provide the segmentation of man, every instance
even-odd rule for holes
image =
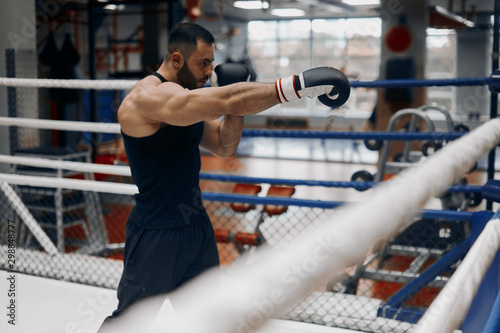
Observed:
[[[249,82],[234,83],[226,86],[200,89],[212,75],[214,56],[214,38],[207,30],[196,24],[184,23],[175,27],[169,35],[168,46],[164,61],[157,72],[139,81],[124,100],[118,111],[118,117],[133,178],[140,192],[136,195],[136,205],[130,214],[126,227],[126,238],[124,256],[124,270],[118,289],[119,304],[117,310],[106,321],[106,326],[133,304],[144,298],[172,291],[188,280],[209,268],[219,265],[218,253],[211,223],[202,204],[199,183],[200,160],[199,145],[218,157],[231,157],[235,155],[243,128],[243,116],[261,112],[281,102],[295,100],[305,95],[312,97],[332,92],[338,79],[329,79],[317,86],[306,72],[300,75],[282,79],[274,84]],[[229,76],[242,73],[225,73],[222,69],[219,76]]]

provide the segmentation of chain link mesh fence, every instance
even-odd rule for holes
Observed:
[[[23,88],[8,87],[7,90],[7,100],[8,116],[12,117],[39,118],[38,101],[38,89],[21,87]],[[7,77],[28,78],[37,77],[37,67],[32,65],[37,63],[37,56],[35,50],[24,50],[26,49],[14,50],[8,49],[5,54],[7,73]],[[10,151],[15,151],[19,149],[38,147],[40,144],[39,130],[30,128],[16,128],[12,127],[8,129],[9,135]]]
[[[2,213],[0,246],[6,254],[9,247],[15,246],[16,254],[15,270],[19,272],[109,288],[116,288],[121,274],[126,221],[134,202],[133,196],[70,190],[11,185],[3,183],[0,199],[0,209]],[[417,291],[408,290],[402,297],[396,295],[424,271],[463,241],[469,234],[469,222],[459,222],[421,219],[392,239],[378,252],[369,256],[363,264],[345,270],[338,279],[336,272],[332,272],[332,280],[327,282],[301,302],[290,308],[282,318],[370,332],[408,332],[432,301],[454,270],[458,260],[445,267],[422,288]],[[334,215],[335,209],[290,206],[252,205],[214,201],[204,201],[215,230],[222,265],[227,265],[246,254],[250,255],[258,245],[265,243],[272,247],[286,248],[292,246],[296,236],[324,223],[335,223]],[[3,254],[0,258],[0,268],[10,270],[8,257]],[[307,270],[315,268],[296,266],[297,274],[307,275]],[[269,215],[269,206],[273,209],[274,215]]]

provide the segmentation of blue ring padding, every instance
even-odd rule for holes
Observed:
[[[489,88],[490,92],[500,92],[500,70],[494,70],[492,74],[490,75],[489,80]]]
[[[463,136],[467,132],[341,132],[319,131],[287,130],[244,129],[242,133],[242,137],[261,137],[284,138],[300,138],[323,139],[348,139],[352,140],[356,139],[371,140],[397,140],[402,141],[425,140],[453,140]]]
[[[225,194],[209,192],[202,192],[202,200],[211,201],[254,204],[290,206],[331,209],[348,203],[346,202],[313,200],[288,198],[272,197],[260,197],[248,195]],[[442,219],[456,221],[471,221],[473,218],[475,213],[469,212],[446,210],[434,210],[424,209],[419,211],[419,216],[423,218],[434,219]]]
[[[500,181],[498,180],[488,180],[484,186],[483,185],[482,194],[483,198],[496,202],[500,202]]]
[[[404,286],[398,291],[387,301],[386,306],[393,308],[398,308],[408,299],[413,296],[430,282],[453,264],[465,257],[471,245],[471,237],[469,236],[459,244],[452,248],[417,277]]]
[[[363,81],[351,81],[350,84],[352,88],[405,88],[420,87],[443,86],[478,86],[489,85],[491,81],[489,77],[475,77],[473,78],[438,79],[405,79],[385,80]]]
[[[495,301],[489,315],[486,323],[484,327],[483,328],[481,333],[496,333],[500,332],[500,292],[499,292],[496,297]]]

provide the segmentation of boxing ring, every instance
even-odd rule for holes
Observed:
[[[253,187],[238,193],[203,192],[202,197],[212,218],[227,218],[227,224],[214,223],[221,247],[229,246],[238,259],[223,267],[223,288],[219,288],[220,276],[212,271],[169,296],[178,299],[174,319],[171,315],[159,316],[152,327],[145,327],[136,320],[126,321],[120,332],[173,330],[177,332],[248,332],[256,330],[260,332],[344,332],[349,330],[379,332],[452,332],[466,315],[475,294],[500,245],[498,218],[491,212],[474,212],[428,209],[425,203],[431,198],[442,197],[444,193],[472,193],[496,202],[500,196],[495,182],[472,186],[455,185],[456,180],[500,143],[500,120],[494,119],[469,133],[376,133],[245,130],[244,136],[391,141],[447,140],[446,146],[423,161],[403,170],[389,181],[330,181],[240,176],[233,174],[200,174],[201,181],[243,184],[266,184],[269,188],[322,187],[349,190],[368,190],[369,200],[360,203],[290,198],[294,193],[259,196],[260,189]],[[2,201],[7,203],[12,216],[16,216],[16,227],[26,229],[18,237],[31,235],[28,248],[16,247],[16,272],[21,290],[22,285],[60,286],[107,300],[95,318],[101,319],[116,305],[109,298],[108,290],[116,287],[121,270],[121,261],[102,255],[121,248],[124,244],[110,242],[103,212],[91,212],[90,208],[102,201],[124,200],[130,204],[130,198],[137,190],[133,184],[61,176],[63,171],[84,175],[107,174],[130,178],[130,170],[127,166],[97,164],[81,161],[28,155],[0,155],[0,163],[35,168],[52,170],[53,177],[6,173],[0,174]],[[436,256],[436,262],[426,270],[412,275],[399,274],[396,281],[393,272],[383,271],[386,282],[403,281],[406,286],[387,300],[331,289],[338,287],[350,288],[349,282],[358,281],[361,273],[364,280],[381,273],[365,262],[377,255],[393,236],[411,227],[417,219],[472,222],[473,235],[462,240],[454,248],[423,254]],[[70,253],[60,246],[62,231],[55,237],[47,232],[20,195],[19,188],[28,190],[53,189],[60,197],[65,190],[80,191],[84,194],[86,221],[81,225],[89,228],[85,244],[76,243]],[[76,122],[13,118],[0,118],[0,126],[41,128],[46,129],[120,134],[118,124]],[[0,83],[6,86],[129,89],[134,82],[80,81],[3,79]],[[405,310],[401,304],[427,283],[443,290],[427,310]],[[489,85],[492,90],[496,89],[496,73],[489,78],[419,82],[415,84],[440,85]],[[278,233],[296,224],[289,216],[315,221],[284,235]],[[451,277],[440,274],[453,263],[465,257]],[[352,86],[382,86],[392,84],[412,84],[388,82],[361,83],[351,82]],[[94,288],[38,278],[29,275],[87,284]],[[130,318],[142,318],[145,305],[135,308]],[[9,263],[5,254],[0,260],[0,266],[9,274]],[[2,253],[9,253],[9,237],[1,241]],[[392,251],[408,251],[398,244],[393,244]],[[239,221],[247,221],[239,230],[234,229]],[[482,234],[476,224],[486,226]],[[491,312],[491,319],[498,313],[495,308]],[[239,204],[240,211],[235,211],[234,204]],[[20,305],[30,301],[18,299]],[[438,318],[452,318],[445,322]],[[75,327],[84,327],[78,321]],[[424,251],[414,246],[414,251]]]

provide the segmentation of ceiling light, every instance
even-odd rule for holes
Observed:
[[[380,4],[380,0],[342,0],[343,3],[353,6],[372,5],[378,5]]]
[[[107,10],[113,11],[117,10],[120,11],[125,9],[125,5],[123,4],[117,4],[119,5],[111,4],[107,4],[109,5],[105,5],[103,8]]]
[[[271,14],[276,16],[285,17],[298,17],[303,16],[305,15],[305,11],[301,9],[293,8],[276,8],[271,10]]]
[[[254,0],[249,0],[245,1],[235,1],[233,5],[235,7],[245,9],[268,9],[269,7],[269,3],[268,1]]]

